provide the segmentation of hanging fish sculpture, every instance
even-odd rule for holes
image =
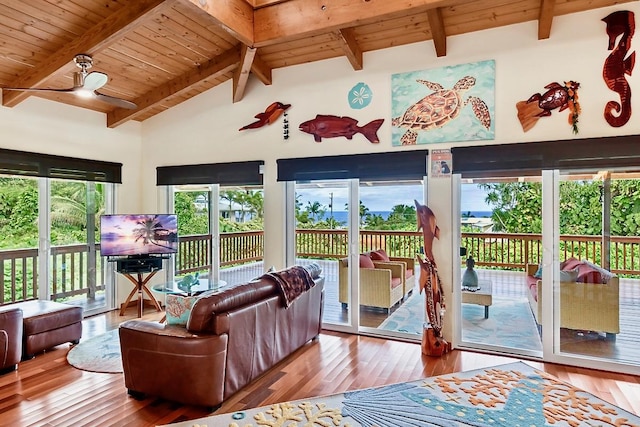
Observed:
[[[274,102],[267,107],[265,111],[253,116],[259,120],[242,127],[239,131],[250,129],[259,128],[267,124],[271,124],[280,117],[280,115],[290,108],[291,104],[284,104],[281,102]]]
[[[340,117],[332,115],[317,115],[314,119],[304,122],[299,125],[299,130],[313,135],[316,142],[321,142],[322,138],[345,137],[351,140],[356,133],[360,133],[372,143],[379,143],[377,132],[385,119],[377,119],[361,127],[357,125],[358,121],[349,117]]]
[[[603,78],[608,88],[620,95],[620,102],[614,101],[608,101],[604,110],[605,120],[613,127],[620,127],[626,124],[631,116],[631,88],[624,75],[631,75],[635,62],[635,51],[627,56],[635,30],[634,12],[628,11],[616,11],[601,20],[606,23],[606,31],[609,37],[608,50],[612,51],[605,61],[603,69]],[[616,46],[616,39],[619,41]]]
[[[544,88],[548,90],[542,94],[538,93],[531,95],[527,101],[521,101],[516,104],[519,119],[523,129],[525,132],[532,128],[540,117],[549,117],[556,108],[559,113],[569,108],[568,122],[572,127],[574,135],[578,133],[578,119],[581,112],[581,108],[578,99],[578,90],[581,83],[574,81],[565,81],[563,86],[557,82],[548,83]]]

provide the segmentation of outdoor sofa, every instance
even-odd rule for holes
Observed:
[[[615,339],[616,334],[620,333],[619,316],[619,281],[618,276],[588,261],[582,261],[571,258],[561,264],[560,299],[560,327],[575,330],[600,332],[605,333],[608,339]],[[539,325],[543,325],[542,308],[542,282],[539,272],[540,266],[533,264],[526,264],[529,302],[536,321]]]

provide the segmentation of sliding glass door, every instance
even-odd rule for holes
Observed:
[[[640,338],[640,330],[637,326],[637,320],[640,316],[640,232],[640,202],[637,197],[640,192],[640,174],[633,170],[593,170],[589,171],[563,171],[553,175],[558,181],[558,236],[555,245],[558,255],[553,264],[553,295],[557,296],[554,301],[554,352],[559,355],[640,366],[640,354],[637,343]]]
[[[352,315],[352,272],[349,267],[351,258],[349,248],[350,230],[351,192],[352,182],[348,180],[327,180],[302,183],[295,183],[295,264],[304,265],[315,263],[321,267],[325,282],[325,297],[323,315],[323,324],[346,328],[353,331],[357,322]]]
[[[542,342],[540,334],[542,320],[537,299],[540,295],[537,274],[542,255],[542,181],[540,175],[523,177],[469,178],[459,180],[460,196],[460,234],[459,283],[458,290],[460,303],[458,321],[461,344],[465,346],[533,357],[542,357]]]

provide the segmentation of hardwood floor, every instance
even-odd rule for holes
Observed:
[[[318,342],[308,344],[223,404],[217,412],[229,412],[267,404],[422,378],[447,373],[475,369],[513,361],[517,359],[456,350],[441,358],[423,357],[418,344],[385,340],[375,338],[327,332],[322,334]],[[202,417],[209,413],[203,408],[185,406],[152,398],[137,401],[127,395],[122,375],[85,372],[71,367],[66,360],[69,345],[61,345],[28,361],[22,362],[17,371],[0,376],[0,426],[152,426]],[[538,369],[542,369],[599,397],[634,413],[640,414],[640,377],[537,362],[527,362]],[[83,340],[117,327],[121,321],[135,316],[131,308],[123,318],[116,311],[86,319],[84,323]],[[163,314],[152,312],[150,308],[144,316],[156,321]]]

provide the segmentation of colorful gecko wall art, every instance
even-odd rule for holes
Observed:
[[[612,51],[605,61],[603,69],[603,78],[609,89],[619,94],[621,102],[613,101],[608,101],[604,110],[605,120],[613,127],[620,127],[626,124],[631,116],[631,88],[624,75],[631,75],[635,62],[635,51],[627,56],[631,46],[631,41],[635,31],[634,13],[630,11],[616,11],[601,20],[606,23],[606,31],[609,37],[608,50]]]

